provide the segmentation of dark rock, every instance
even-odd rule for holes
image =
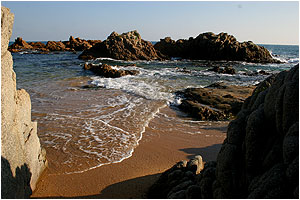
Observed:
[[[200,186],[194,185],[192,185],[188,187],[186,191],[186,198],[189,199],[200,199],[201,197],[201,191],[200,193],[201,189]]]
[[[249,188],[248,187],[249,193],[248,198],[284,198],[285,196],[285,190],[286,190],[284,186],[285,184],[285,169],[284,165],[280,164],[277,164],[272,168],[268,171],[261,175],[259,179],[255,179],[250,183]],[[277,189],[278,193],[275,192]]]
[[[299,198],[299,118],[298,114],[299,104],[298,92],[299,88],[299,65],[297,65],[289,71],[285,71],[273,76],[268,77],[266,80],[259,84],[250,97],[245,100],[242,110],[238,113],[237,118],[230,123],[228,129],[226,138],[217,157],[217,163],[207,163],[202,171],[194,177],[196,188],[194,192],[202,198],[273,198]],[[214,88],[222,87],[222,85],[216,84]],[[189,197],[187,190],[186,191],[186,197]],[[186,166],[195,166],[189,164]],[[193,159],[190,163],[194,163]],[[200,188],[200,192],[196,190]],[[195,95],[191,93],[190,96]]]
[[[159,50],[161,53],[170,57],[180,57],[186,59],[209,60],[219,60],[242,61],[260,63],[277,63],[281,61],[273,59],[271,55],[267,49],[261,46],[259,46],[250,41],[241,43],[237,41],[235,37],[226,33],[221,33],[217,35],[213,33],[209,32],[198,35],[196,38],[191,38],[188,40],[182,40],[182,39],[175,41],[168,37],[167,37],[154,45],[155,49]]]
[[[299,156],[299,124],[298,122],[291,126],[291,127],[288,132],[284,138],[282,146],[283,150],[283,159],[285,164],[290,163],[293,161],[296,156]]]
[[[209,70],[209,71],[213,71],[217,73],[228,74],[236,74],[236,73],[235,69],[231,66],[227,67],[229,66],[225,66],[224,68],[217,66],[214,67],[210,69]]]
[[[85,64],[84,67],[85,70],[89,70],[93,72],[97,75],[99,76],[103,76],[109,78],[116,78],[128,75],[136,75],[140,72],[136,70],[127,70],[115,69],[111,66],[106,64],[97,65],[91,64]]]
[[[124,33],[120,35],[118,33],[114,32],[104,41],[100,43],[95,44],[91,49],[85,50],[80,56],[79,54],[79,59],[84,59],[84,60],[97,58],[100,57],[108,57],[120,60],[160,60],[164,58],[160,53],[156,51],[151,43],[142,39],[140,35],[137,31],[132,31],[127,33]]]
[[[166,198],[171,199],[185,199],[186,197],[186,191],[185,190],[181,190],[179,191],[171,194]]]
[[[175,92],[176,94],[184,98],[183,102],[178,106],[181,110],[200,120],[209,120],[213,121],[230,119],[237,114],[240,110],[243,104],[244,99],[250,95],[254,87],[233,86],[227,85],[223,83],[215,83],[205,88],[189,88],[182,91]]]

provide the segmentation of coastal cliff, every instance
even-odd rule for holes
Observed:
[[[1,128],[1,192],[2,198],[28,198],[34,189],[40,175],[47,165],[46,154],[45,150],[41,147],[39,139],[37,135],[37,123],[31,121],[31,102],[29,94],[24,89],[18,90],[16,88],[16,75],[13,69],[13,62],[11,54],[7,49],[12,32],[14,16],[7,7],[1,7],[1,121],[2,119]]]
[[[226,198],[299,198],[299,64],[288,71],[284,71],[276,75],[272,75],[258,85],[250,97],[246,99],[236,119],[229,124],[227,132],[227,136],[222,145],[216,161],[212,161],[205,163],[204,169],[198,173],[195,169],[199,167],[197,163],[192,171],[188,164],[194,161],[185,162],[181,161],[168,170],[163,173],[155,184],[151,186],[148,195],[149,198],[217,198],[223,199]]]

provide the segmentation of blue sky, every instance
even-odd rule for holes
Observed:
[[[280,2],[244,1],[239,2],[235,1],[230,2],[224,1],[217,2],[213,1],[174,2],[170,1],[160,2],[154,1],[132,1],[128,2],[104,1],[106,2],[92,1],[88,2],[84,1],[54,1],[50,2],[42,1],[1,1],[2,6],[8,7],[15,15],[15,21],[13,31],[12,42],[17,36],[29,41],[68,40],[69,36],[71,35],[85,39],[99,39],[104,40],[113,31],[120,33],[136,30],[140,33],[143,39],[150,41],[156,41],[169,35],[173,39],[187,39],[190,37],[195,37],[201,33],[206,32],[212,32],[216,33],[225,32],[235,36],[240,41],[251,41],[261,44],[299,44],[299,1],[290,2],[284,1]]]

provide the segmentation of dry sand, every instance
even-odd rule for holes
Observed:
[[[121,162],[102,166],[89,171],[77,174],[56,174],[56,167],[50,163],[56,157],[55,153],[47,151],[48,155],[49,166],[43,174],[32,196],[34,198],[146,198],[145,194],[150,185],[152,185],[162,172],[173,166],[177,162],[181,160],[187,160],[196,155],[201,155],[204,161],[215,160],[222,143],[226,136],[226,131],[228,123],[224,123],[211,127],[209,126],[201,129],[202,134],[186,134],[181,132],[173,131],[169,132],[152,129],[151,126],[159,126],[161,120],[154,118],[146,129],[142,139],[131,157]],[[167,112],[172,112],[171,109]]]

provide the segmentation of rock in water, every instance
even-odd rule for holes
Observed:
[[[116,32],[112,32],[110,36],[104,41],[95,45],[91,48],[83,52],[79,57],[79,58],[84,60],[93,59],[100,57],[107,57],[116,59],[121,60],[160,60],[164,57],[160,53],[156,51],[151,43],[142,39],[140,35],[137,31],[129,31],[131,32],[124,33],[120,35]]]
[[[13,52],[17,52],[23,50],[33,49],[34,48],[30,45],[20,37],[18,37],[13,44],[9,46],[8,50]]]
[[[135,70],[127,70],[115,69],[111,66],[106,64],[94,65],[96,64],[85,64],[84,67],[85,70],[89,70],[95,73],[96,75],[101,76],[108,78],[117,78],[128,75],[135,75],[139,73],[139,71]]]
[[[37,123],[31,121],[31,103],[29,94],[24,89],[16,90],[16,76],[13,70],[13,62],[11,54],[8,50],[7,52],[10,36],[11,38],[14,16],[7,7],[1,7],[1,121],[1,198],[29,198],[36,185],[38,178],[47,165],[45,150],[41,147],[37,133]]]
[[[196,38],[190,38],[186,40],[181,39],[176,41],[176,42],[169,37],[167,37],[154,45],[154,48],[161,52],[163,54],[170,57],[180,57],[186,59],[215,60],[244,61],[248,62],[263,63],[277,63],[281,61],[273,59],[269,52],[266,48],[257,45],[250,41],[241,43],[237,41],[235,37],[226,33],[221,33],[217,35],[210,32],[199,34]]]
[[[216,162],[210,162],[205,164],[204,168],[199,174],[194,177],[193,185],[197,185],[190,188],[183,189],[179,192],[168,196],[186,198],[190,197],[201,198],[218,198],[222,199],[235,198],[260,198],[258,199],[270,198],[274,199],[281,198],[289,199],[294,198],[299,199],[299,64],[291,69],[269,77],[258,85],[250,97],[246,99],[236,119],[229,124],[227,132],[227,136],[223,143]],[[176,166],[172,168],[163,173],[159,179],[149,190],[148,197],[165,198],[168,193],[183,182],[178,180],[187,180],[186,174],[175,172]],[[153,193],[157,192],[158,189],[163,192],[153,197]]]
[[[227,120],[232,118],[237,115],[240,110],[245,99],[250,96],[254,88],[253,86],[236,86],[226,85],[223,83],[216,83],[204,88],[189,88],[182,91],[178,91],[176,94],[184,98],[179,106],[181,110],[200,120],[208,120],[212,121]]]

